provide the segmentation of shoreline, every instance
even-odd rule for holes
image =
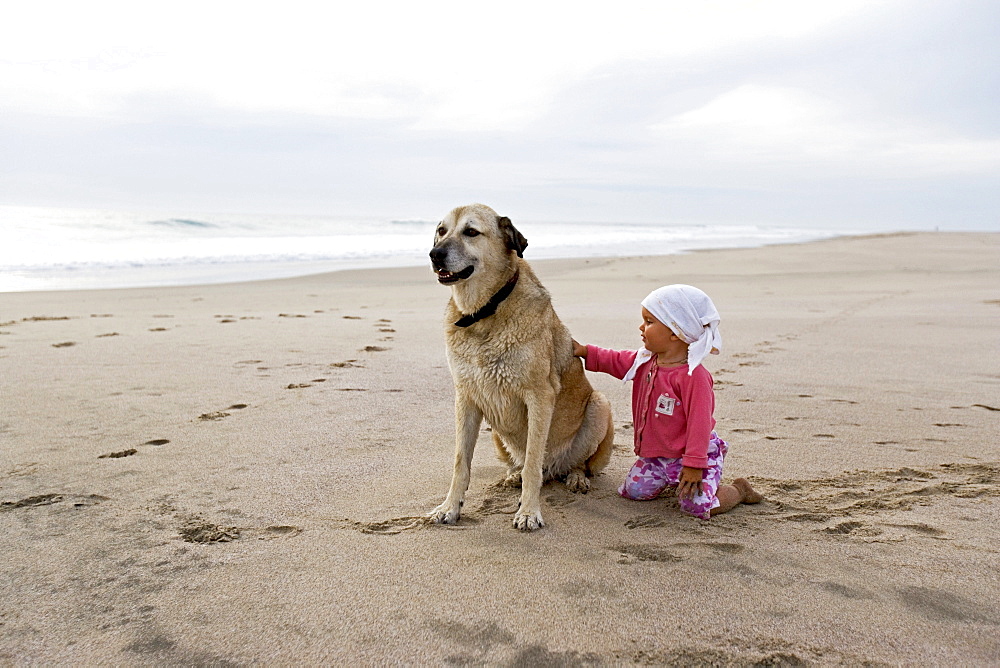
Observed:
[[[723,353],[705,361],[716,382],[716,430],[730,445],[723,480],[746,476],[766,499],[703,522],[683,516],[672,499],[633,503],[617,497],[616,486],[633,461],[629,388],[609,376],[587,375],[612,404],[616,431],[613,460],[585,496],[551,482],[542,489],[545,529],[524,535],[510,527],[518,491],[495,486],[503,471],[483,425],[462,521],[454,527],[428,526],[419,519],[442,501],[450,479],[454,442],[453,392],[441,327],[448,292],[426,267],[353,270],[263,281],[171,287],[0,293],[0,596],[0,665],[132,663],[591,664],[615,666],[766,663],[988,665],[1000,655],[995,565],[1000,557],[1000,377],[995,350],[1000,317],[1000,233],[902,232],[662,256],[529,260],[552,297],[557,313],[578,341],[616,348],[638,346],[638,301],[652,289],[671,282],[691,283],[711,294],[722,315]]]
[[[418,267],[426,264],[425,258],[412,258],[400,264],[398,259],[387,257],[375,257],[361,260],[301,261],[259,262],[261,261],[137,265],[133,267],[84,266],[73,268],[77,282],[87,281],[98,284],[67,287],[26,287],[27,282],[62,281],[66,277],[22,278],[25,285],[17,289],[0,290],[0,294],[19,292],[51,292],[178,287],[255,282],[263,280],[280,280],[371,268],[386,269]],[[753,245],[724,245],[708,248],[687,248],[673,252],[647,255],[653,257],[711,251],[762,248],[780,245],[790,245],[857,236],[866,237],[871,235],[844,233],[796,241],[763,242]],[[582,260],[633,256],[629,255],[577,255],[566,257],[554,255],[549,248],[548,253],[536,262],[559,260]],[[234,275],[245,275],[255,270],[262,274],[263,278],[225,278]],[[112,271],[123,285],[103,285]],[[194,282],[185,276],[185,270],[201,277]],[[906,234],[906,231],[883,233],[877,232],[871,234]]]

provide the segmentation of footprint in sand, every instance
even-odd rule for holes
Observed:
[[[314,379],[307,383],[292,383],[287,385],[285,389],[302,389],[314,386],[314,384],[326,382],[327,378],[320,378],[318,379]]]
[[[376,321],[375,326],[380,333],[387,334],[391,334],[396,332],[395,328],[390,327],[391,321],[383,318]],[[385,336],[380,339],[380,341],[390,341],[394,340],[392,336]]]
[[[934,467],[921,468],[905,467],[895,469],[871,471],[862,470],[846,472],[835,477],[798,481],[778,481],[754,477],[755,483],[772,490],[768,496],[794,512],[781,518],[796,521],[820,520],[820,515],[842,518],[849,522],[826,528],[825,533],[861,535],[875,535],[857,520],[858,516],[873,516],[887,511],[910,510],[915,506],[944,501],[949,497],[963,498],[1000,497],[1000,465],[989,463],[947,463]]]
[[[672,547],[691,548],[706,548],[720,553],[731,554],[739,553],[745,551],[745,546],[739,543],[717,542],[705,541],[707,542],[684,542],[672,544]]]
[[[36,508],[60,503],[69,500],[73,502],[73,507],[80,508],[92,506],[111,499],[111,498],[96,494],[85,495],[63,494],[56,494],[52,493],[32,496],[17,501],[0,503],[0,512],[11,511],[24,508]]]
[[[861,522],[853,521],[844,521],[833,526],[819,530],[823,533],[835,535],[868,536],[868,537],[880,535],[883,531],[875,527],[868,526]]]
[[[995,612],[988,608],[984,608],[981,604],[948,591],[919,586],[906,586],[897,591],[900,599],[908,608],[935,622],[964,623],[971,622],[994,626],[1000,624],[1000,619]]]
[[[197,518],[191,518],[186,524],[179,528],[178,532],[184,541],[194,543],[213,543],[228,542],[239,539],[241,534],[237,527],[225,527]]]
[[[227,410],[215,411],[203,414],[198,417],[198,420],[203,421],[217,421],[226,418],[232,414],[227,411],[234,410],[241,410],[247,408],[249,405],[240,403],[231,405]]]
[[[854,589],[835,582],[826,581],[818,584],[826,591],[851,599],[869,599],[874,598],[872,594],[866,591],[858,589]]]
[[[68,342],[64,342],[52,344],[52,347],[57,348],[62,348],[75,346],[77,342],[70,341],[66,341]]]
[[[800,522],[828,522],[832,517],[832,515],[823,513],[810,513],[798,513],[786,516],[782,518],[787,521]]]
[[[898,528],[906,529],[925,535],[936,537],[943,536],[946,532],[931,526],[924,523],[917,523],[915,524],[888,524],[887,526]]]
[[[24,498],[13,502],[4,502],[0,503],[0,512],[23,508],[28,508],[54,504],[62,501],[64,497],[58,494],[44,494]]]
[[[255,528],[240,528],[241,537],[254,538],[261,540],[271,540],[296,536],[302,533],[303,529],[299,527],[291,525],[272,525],[261,529]]]
[[[340,526],[358,531],[365,534],[396,535],[406,531],[423,528],[432,524],[427,516],[409,516],[379,521],[363,522],[344,519],[339,522]]]
[[[665,518],[652,515],[641,515],[625,522],[624,526],[629,529],[634,529],[657,528],[667,526],[667,521]]]
[[[112,458],[122,458],[131,456],[137,454],[138,451],[134,448],[130,448],[125,450],[116,452],[109,453],[102,455],[98,457],[99,459]]]
[[[361,352],[381,352],[389,350],[389,348],[382,347],[373,345],[369,345],[362,349],[361,348]]]
[[[636,563],[643,562],[675,563],[686,559],[657,545],[638,544],[625,544],[609,548],[613,551],[619,554],[618,564],[629,565]]]

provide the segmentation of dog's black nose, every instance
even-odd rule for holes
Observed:
[[[443,261],[447,253],[445,249],[440,247],[433,247],[429,254],[430,257],[433,262],[439,262]]]

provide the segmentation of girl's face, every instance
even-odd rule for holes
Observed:
[[[649,351],[657,354],[666,352],[673,349],[677,344],[672,343],[680,340],[679,339],[670,328],[662,323],[653,316],[646,308],[642,308],[642,320],[640,327],[641,337],[645,347]]]

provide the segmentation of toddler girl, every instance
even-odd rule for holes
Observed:
[[[574,343],[574,355],[585,358],[587,370],[604,372],[627,381],[633,380],[632,401],[635,452],[638,458],[619,489],[620,496],[636,500],[652,500],[669,487],[676,487],[681,507],[684,512],[702,519],[727,511],[741,503],[757,503],[763,499],[744,478],[736,479],[733,484],[720,486],[723,463],[728,446],[715,432],[713,378],[701,363],[708,354],[718,354],[721,348],[721,337],[718,330],[720,317],[709,295],[692,286],[677,284],[656,289],[642,301],[642,321],[639,327],[644,348],[637,351],[615,351]]]

